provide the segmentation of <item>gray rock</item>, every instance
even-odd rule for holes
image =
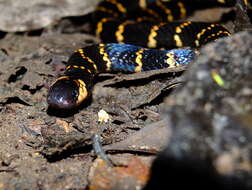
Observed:
[[[252,115],[252,105],[251,101],[252,93],[252,64],[252,59],[251,40],[252,32],[243,32],[232,36],[232,37],[220,40],[216,43],[211,43],[201,49],[201,54],[185,75],[186,83],[184,87],[178,90],[166,100],[167,105],[165,115],[168,120],[168,127],[172,127],[172,133],[171,138],[166,149],[154,163],[151,181],[147,189],[163,189],[162,186],[166,187],[168,182],[170,187],[173,183],[177,187],[181,185],[186,185],[195,189],[199,189],[203,187],[237,189],[241,188],[246,189],[251,189],[252,169],[252,150],[251,146],[252,138],[252,125],[251,121]]]
[[[47,26],[55,22],[63,17],[84,15],[92,12],[95,6],[100,0],[56,0],[58,1],[52,0],[0,0],[0,7],[1,10],[0,15],[0,30],[8,32],[19,32],[39,29]]]

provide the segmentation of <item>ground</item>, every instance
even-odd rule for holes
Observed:
[[[194,65],[188,68],[167,69],[134,74],[103,74],[96,78],[92,97],[80,109],[69,112],[56,111],[48,108],[46,100],[48,89],[53,80],[63,72],[67,59],[73,50],[100,41],[92,35],[82,33],[89,30],[90,15],[77,18],[65,18],[51,25],[24,25],[32,28],[19,31],[25,27],[14,27],[3,32],[0,42],[0,149],[0,189],[112,189],[136,189],[145,185],[150,177],[152,163],[159,152],[165,148],[170,140],[171,149],[167,148],[161,155],[176,158],[178,155],[171,151],[176,146],[179,150],[184,144],[183,138],[190,145],[194,145],[192,149],[185,149],[192,155],[200,155],[204,152],[203,160],[211,158],[218,172],[224,175],[234,171],[245,172],[250,172],[250,158],[242,156],[244,162],[234,166],[231,161],[238,160],[240,150],[249,154],[250,130],[245,132],[238,137],[246,137],[247,141],[243,149],[236,146],[226,150],[218,149],[220,152],[208,155],[208,152],[214,152],[209,144],[216,139],[211,130],[202,136],[210,138],[195,138],[203,132],[190,126],[201,126],[202,122],[207,126],[211,127],[214,121],[225,126],[221,121],[223,115],[233,115],[228,121],[238,120],[237,126],[250,127],[251,103],[251,86],[246,81],[250,80],[247,71],[251,71],[248,63],[243,67],[232,67],[232,63],[247,63],[251,61],[251,54],[249,37],[252,33],[244,34],[239,34],[230,41],[226,39],[216,44],[210,44],[203,49],[200,57],[195,61],[204,66],[198,68]],[[101,133],[104,148],[117,167],[110,168],[92,152],[92,146],[91,135],[95,132]],[[105,110],[109,115],[109,122],[99,122],[98,115],[99,110]],[[207,13],[205,17],[200,14],[193,19],[207,19],[221,10],[215,9]],[[230,64],[230,69],[222,65],[216,67],[215,63],[221,60]],[[180,126],[185,127],[185,121],[192,133],[184,132],[184,128],[180,130]],[[239,75],[241,84],[231,80]],[[243,87],[242,94],[237,93],[238,86]],[[228,161],[232,164],[221,164],[223,159]],[[237,75],[226,75],[231,70]],[[228,138],[225,142],[231,142],[226,147],[234,142]],[[232,82],[224,82],[227,86],[223,89],[223,80]],[[211,80],[211,90],[206,90]],[[218,114],[208,115],[209,110]],[[230,107],[223,106],[227,101]],[[79,25],[79,19],[85,23]],[[227,129],[235,124],[231,122]],[[201,104],[202,99],[208,103]],[[154,170],[151,177],[155,179]],[[188,74],[183,76],[186,69]],[[205,139],[212,139],[205,143]],[[220,104],[223,109],[219,109]]]

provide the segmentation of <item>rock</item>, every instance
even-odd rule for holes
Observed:
[[[84,15],[92,12],[95,6],[99,0],[85,0],[87,1],[79,0],[65,0],[61,1],[47,0],[38,0],[34,1],[30,0],[2,0],[0,3],[0,9],[2,10],[0,13],[1,20],[0,21],[0,30],[8,32],[20,32],[33,30],[40,29],[49,25],[59,20],[63,17],[76,16]]]
[[[165,117],[168,118],[168,124],[172,129],[172,135],[167,147],[155,161],[152,170],[152,177],[146,189],[164,189],[164,187],[175,185],[178,187],[185,185],[198,189],[203,187],[222,188],[230,188],[234,189],[238,188],[251,189],[252,169],[251,145],[252,135],[251,127],[252,109],[251,99],[252,95],[252,64],[251,66],[252,59],[251,40],[252,32],[243,32],[235,35],[229,38],[219,40],[217,43],[211,43],[201,49],[201,56],[198,57],[185,75],[186,84],[166,100],[166,105]]]

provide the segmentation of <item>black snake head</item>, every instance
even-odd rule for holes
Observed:
[[[48,105],[53,108],[60,109],[72,109],[78,106],[87,98],[88,94],[86,87],[85,82],[80,79],[71,79],[70,77],[66,76],[62,76],[55,81],[50,88],[49,91],[47,98]]]

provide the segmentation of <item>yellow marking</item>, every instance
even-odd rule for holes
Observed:
[[[228,34],[226,35],[230,36],[230,33],[226,31],[219,31],[219,32],[215,34],[211,34],[213,35],[207,37],[206,39],[210,39],[211,37],[218,36],[222,34]]]
[[[157,42],[155,38],[157,35],[157,31],[160,27],[164,25],[164,23],[162,23],[158,25],[153,25],[150,31],[150,33],[148,37],[148,40],[147,47],[151,48],[155,48],[157,46]]]
[[[199,41],[200,40],[195,40],[195,44],[197,48],[198,47],[200,46]]]
[[[136,56],[135,61],[137,64],[136,69],[135,67],[135,72],[141,72],[142,68],[142,54],[145,50],[145,48],[143,48],[139,49],[136,53]]]
[[[155,48],[157,44],[157,42],[155,38],[157,36],[157,32],[156,31],[160,28],[156,25],[152,26],[152,27],[150,31],[150,35],[149,33],[147,47],[151,48]]]
[[[195,43],[196,47],[199,47],[200,45],[199,40],[200,42],[201,37],[204,35],[207,30],[211,30],[213,28],[217,26],[219,26],[219,24],[212,24],[206,28],[202,29],[196,36],[197,36],[197,40],[196,38]],[[205,40],[209,39],[213,37],[218,36],[221,34],[227,34],[229,37],[230,33],[229,32],[220,30],[220,31],[214,34],[214,33],[209,36],[206,37]]]
[[[170,53],[167,53],[166,55],[167,57],[166,62],[169,66],[169,68],[173,68],[177,66],[175,59],[174,60],[174,55]]]
[[[66,67],[66,71],[67,70],[73,67],[74,68],[85,70],[85,67],[84,66],[70,65]]]
[[[98,71],[97,65],[94,63],[93,62],[93,66],[96,71]]]
[[[85,58],[90,64],[91,62],[91,64],[93,67],[95,71],[96,74],[97,72],[97,67],[95,63],[92,59],[87,56],[85,56],[84,51],[83,49],[79,49],[74,52],[78,52],[84,60]]]
[[[115,33],[115,37],[116,35],[117,42],[122,43],[123,43],[124,38],[123,33],[126,25],[133,23],[134,22],[127,20],[129,21],[126,21],[119,25],[117,31]]]
[[[111,63],[112,64],[107,53],[105,51],[104,47],[105,45],[101,43],[99,45],[100,51],[99,52],[103,57],[102,58],[106,63],[106,70],[109,71],[110,71],[111,67]]]
[[[181,30],[180,26],[177,26],[175,30],[177,34],[178,33],[181,33],[182,32],[182,28]]]
[[[191,24],[191,21],[186,22],[182,24],[185,26],[187,26]]]
[[[202,29],[201,32],[200,31],[197,35],[197,39],[200,39],[202,35],[206,32],[206,29]]]
[[[74,80],[74,81],[79,87],[79,93],[76,103],[78,105],[82,103],[87,97],[88,96],[88,92],[87,91],[85,82],[83,80],[77,79],[79,80]]]
[[[91,63],[95,70],[96,71],[97,71],[97,67],[95,63],[92,59],[87,56],[85,56],[83,51],[82,49],[81,56],[84,58],[82,59],[87,59],[88,62]]]
[[[219,3],[223,3],[224,5],[225,1],[226,0],[218,0]]]
[[[96,32],[96,36],[99,37],[100,37],[100,33],[102,32],[103,28],[103,24],[114,19],[110,18],[103,18],[97,23]]]
[[[227,31],[220,31],[217,33],[217,35],[222,34],[220,33],[224,34],[227,34],[228,36],[232,35]],[[218,34],[218,33],[219,33],[220,34]]]
[[[243,0],[244,4],[247,6],[248,5],[248,1],[247,0]]]
[[[92,73],[90,69],[88,69],[86,70],[90,73]]]
[[[114,12],[113,10],[107,9],[108,8],[97,6],[99,7],[96,7],[95,11],[99,11],[104,12],[110,14],[114,17],[118,17],[119,16],[118,13]]]
[[[188,22],[184,22],[180,24],[180,25],[176,27],[175,31],[177,34],[182,33],[182,30],[186,27],[192,23],[189,21]]]
[[[176,64],[175,60],[172,58],[167,58],[166,62],[169,66],[169,68],[172,68],[177,67]]]
[[[167,16],[167,20],[170,22],[172,22],[174,19],[172,15],[172,14],[171,10],[166,7],[161,1],[156,1],[156,5],[162,9],[166,14]]]
[[[118,0],[106,0],[106,1],[111,3],[115,5],[120,12],[125,13],[127,12],[126,8],[120,3],[116,1]]]
[[[176,41],[176,46],[178,47],[182,47],[183,45],[183,43],[180,37],[178,36],[180,35],[175,34],[174,37],[175,43]]]
[[[195,43],[196,47],[199,47],[200,45],[199,41],[203,35],[204,35],[207,30],[210,30],[214,27],[219,25],[216,24],[212,24],[206,28],[204,28],[195,36],[197,36],[197,40],[196,38]]]
[[[139,6],[142,8],[146,8],[147,7],[146,0],[139,0]]]
[[[183,3],[182,2],[178,2],[177,6],[178,5],[179,6],[181,15],[180,16],[181,18],[185,18],[187,13],[186,10],[186,8],[185,8]]]

